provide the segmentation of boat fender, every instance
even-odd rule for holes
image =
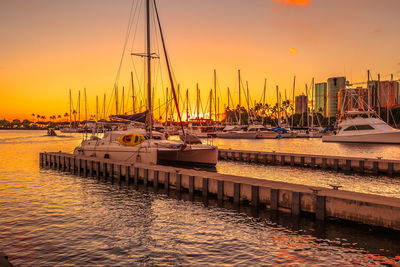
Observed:
[[[283,137],[283,136],[279,134],[279,135],[276,136],[277,139],[282,139]]]
[[[119,137],[116,139],[118,142],[125,146],[135,146],[140,144],[147,139],[141,135],[136,133],[131,133]]]

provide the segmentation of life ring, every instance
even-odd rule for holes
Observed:
[[[142,135],[135,133],[131,133],[119,137],[116,139],[118,142],[125,146],[135,146],[141,144],[145,139]]]

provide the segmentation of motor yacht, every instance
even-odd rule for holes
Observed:
[[[338,133],[331,135],[322,137],[323,142],[337,142],[360,143],[377,143],[396,144],[400,144],[400,130],[394,128],[390,126],[378,117],[374,111],[351,111],[346,113],[346,119],[342,120],[338,125]]]

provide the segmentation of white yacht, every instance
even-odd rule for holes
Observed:
[[[374,111],[350,111],[346,113],[346,119],[345,119],[339,123],[338,133],[333,135],[322,137],[323,142],[338,142],[361,143],[377,143],[400,144],[400,130],[392,128],[378,117]]]
[[[215,166],[218,159],[218,148],[214,146],[201,144],[192,145],[188,142],[178,141],[167,141],[165,135],[153,131],[152,100],[152,89],[151,62],[153,58],[159,58],[151,51],[151,33],[150,29],[154,26],[158,28],[162,42],[162,46],[169,76],[170,87],[173,92],[175,103],[177,106],[177,100],[175,96],[175,85],[165,44],[162,30],[155,1],[146,0],[146,14],[145,18],[147,31],[146,43],[147,47],[146,53],[137,54],[133,53],[131,55],[145,58],[147,70],[147,110],[145,113],[132,115],[142,119],[146,128],[145,130],[138,127],[127,128],[125,131],[112,131],[105,133],[102,138],[92,135],[89,140],[83,140],[81,144],[73,150],[75,155],[82,155],[99,158],[108,158],[114,160],[130,162],[134,163],[139,162],[150,164],[158,164],[163,162],[197,165],[208,165]],[[149,18],[152,13],[156,16],[155,20],[157,25],[151,25],[152,19]],[[186,135],[181,121],[182,132]],[[127,119],[125,115],[123,119]]]

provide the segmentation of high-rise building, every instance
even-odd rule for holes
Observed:
[[[326,116],[327,106],[327,83],[318,83],[316,84],[315,85],[315,104],[314,109],[315,107],[315,112],[320,113],[324,116]]]
[[[370,84],[372,107],[377,108],[378,106],[386,108],[387,106],[392,107],[396,105],[400,104],[399,97],[399,83],[396,81],[371,81]]]
[[[328,79],[327,98],[327,112],[326,116],[329,117],[335,117],[339,110],[338,103],[338,93],[340,89],[344,89],[346,86],[346,77],[334,77]]]
[[[295,113],[298,114],[302,114],[306,112],[307,111],[308,103],[308,97],[303,94],[299,96],[296,96],[295,99]]]

